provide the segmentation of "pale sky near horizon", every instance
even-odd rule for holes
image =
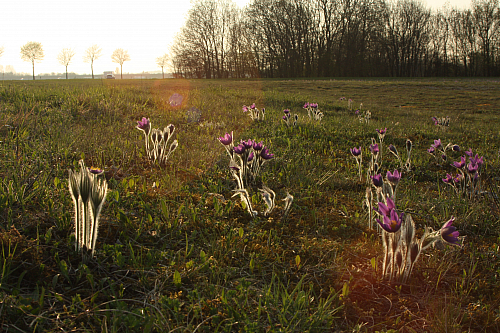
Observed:
[[[122,0],[25,0],[21,1],[9,0],[2,4],[2,18],[0,22],[0,47],[4,46],[4,53],[0,58],[0,64],[4,69],[8,65],[13,66],[16,72],[32,73],[31,63],[20,60],[20,47],[30,41],[42,42],[45,56],[43,61],[35,64],[35,74],[56,72],[63,73],[66,69],[57,62],[57,56],[63,48],[73,48],[76,54],[68,68],[68,72],[75,72],[79,74],[90,73],[90,64],[83,63],[83,56],[86,49],[93,44],[98,44],[103,50],[102,55],[94,64],[94,74],[100,74],[104,71],[114,71],[119,65],[111,61],[111,54],[117,47],[127,50],[132,60],[124,63],[123,72],[139,73],[145,71],[160,71],[155,62],[157,57],[169,52],[175,36],[183,25],[191,5],[189,0],[144,0],[140,1]],[[421,0],[433,9],[441,8],[447,1],[452,7],[465,8],[470,6],[472,0]],[[232,0],[241,8],[252,0]]]

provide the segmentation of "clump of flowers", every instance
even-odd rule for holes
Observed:
[[[389,196],[382,202],[378,202],[378,207],[374,209],[380,217],[376,219],[382,230],[382,239],[384,250],[384,256],[382,270],[382,276],[392,282],[398,281],[404,283],[408,280],[421,253],[436,242],[441,241],[447,244],[460,246],[459,233],[453,225],[455,218],[451,216],[451,219],[444,223],[440,230],[434,232],[426,226],[424,235],[419,239],[416,238],[416,226],[410,214],[405,216],[397,211],[394,201]]]
[[[249,112],[249,115],[252,120],[264,120],[265,114],[265,110],[263,107],[260,111],[256,106],[254,102],[253,104],[249,106],[243,105],[242,110],[243,108],[243,112]]]
[[[229,168],[233,177],[237,183],[237,187],[234,191],[233,197],[239,195],[242,202],[251,216],[254,217],[259,213],[253,209],[251,199],[247,189],[249,185],[255,181],[263,165],[275,157],[270,153],[268,148],[265,147],[262,141],[258,142],[252,139],[240,141],[238,145],[234,147],[234,133],[227,133],[222,137],[218,138],[219,142],[223,145],[230,158]],[[266,205],[266,209],[261,213],[267,217],[275,208],[275,199],[276,195],[274,191],[263,184],[259,190]],[[283,219],[285,219],[291,209],[291,205],[294,197],[287,192],[287,197],[284,199],[285,203]]]
[[[435,125],[436,125],[443,130],[448,128],[450,124],[450,117],[434,117],[430,118],[432,119]]]
[[[452,151],[458,152],[460,151],[460,147],[456,144],[448,143],[445,147],[442,143],[440,139],[436,139],[438,140],[434,140],[434,142],[427,151],[427,152],[435,157],[436,161],[436,162],[439,166],[442,162],[447,162],[447,151],[451,150]]]
[[[87,257],[87,252],[91,250],[91,256],[93,256],[98,232],[99,218],[107,193],[108,185],[104,177],[99,176],[103,174],[103,170],[96,168],[87,168],[83,160],[79,160],[80,172],[74,172],[69,169],[69,191],[73,201],[75,210],[75,250],[82,252],[84,259]]]
[[[145,145],[148,158],[155,163],[158,161],[160,165],[165,164],[171,155],[178,146],[178,142],[176,139],[169,145],[169,141],[172,137],[175,131],[175,125],[170,124],[162,130],[153,128],[151,128],[151,121],[147,118],[143,117],[141,121],[137,121],[137,125],[136,128],[144,133],[145,139]]]
[[[284,117],[283,115],[282,119],[285,123],[287,127],[296,126],[298,119],[298,115],[296,114],[292,117],[291,113],[289,109],[286,109],[282,112],[284,112]],[[293,118],[293,123],[292,121]]]
[[[481,192],[481,178],[480,176],[484,162],[484,158],[476,153],[475,157],[471,148],[469,151],[465,151],[465,155],[461,156],[459,161],[454,161],[451,165],[456,168],[457,172],[455,176],[451,174],[447,173],[445,178],[442,179],[443,182],[451,186],[455,189],[456,193],[462,195],[468,199],[472,199]]]
[[[358,115],[358,119],[361,123],[365,123],[368,124],[371,118],[371,112],[368,110],[364,111],[358,110],[356,112],[357,117]]]
[[[309,119],[318,120],[316,121],[321,121],[324,115],[318,108],[318,104],[316,103],[312,103],[306,102],[303,107],[303,108],[307,110]]]
[[[401,170],[405,170],[408,172],[412,171],[411,170],[411,154],[413,145],[411,140],[407,139],[406,141],[406,145],[407,157],[406,161],[403,165],[402,159],[397,149],[394,145],[390,144],[389,146],[389,150],[398,160],[400,164]]]

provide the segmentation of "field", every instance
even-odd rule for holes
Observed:
[[[0,326],[4,332],[446,332],[500,332],[500,187],[500,81],[481,79],[327,79],[323,80],[90,80],[6,82],[0,84]],[[425,225],[436,231],[454,215],[462,246],[452,246],[441,240],[421,254],[407,282],[390,281],[382,275],[384,251],[379,231],[368,227],[369,210],[364,202],[367,188],[375,190],[366,174],[372,141],[380,142],[376,130],[388,128],[380,151],[380,174],[397,169],[403,173],[397,188],[397,211],[415,220],[417,237],[423,237]],[[78,171],[80,158],[89,166],[103,169],[109,188],[101,215],[95,254],[90,259],[75,250],[74,206],[68,187],[68,170]],[[237,186],[229,167],[230,160],[218,138],[233,131],[235,146],[242,140],[262,141],[275,157],[264,164],[259,176],[247,186],[252,208],[259,213],[253,218],[234,190]],[[135,128],[142,117],[149,118],[154,129],[173,124],[179,145],[164,166],[148,160],[143,133]],[[470,149],[484,158],[477,193],[461,195],[441,179],[458,171],[451,164]],[[427,152],[436,139],[461,146],[459,152],[448,149],[446,161]],[[387,147],[394,145],[406,161],[406,139],[412,140],[411,170],[404,169]],[[267,206],[259,191],[265,184],[276,193],[276,208],[266,217],[263,213]],[[266,109],[264,120],[252,120],[241,106],[255,104]],[[309,119],[304,102],[317,102],[325,117],[320,121]],[[350,149],[361,146],[364,154],[361,177]],[[284,108],[298,115],[297,125],[288,127],[282,119]],[[361,114],[369,109],[372,118],[361,122],[355,112],[362,104]],[[431,117],[450,117],[449,126],[437,126]],[[175,92],[183,97],[182,105],[171,105],[169,99]],[[287,193],[294,197],[288,214],[284,214]]]

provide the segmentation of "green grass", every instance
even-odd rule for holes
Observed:
[[[492,196],[498,192],[500,133],[500,82],[480,79],[347,79],[317,80],[202,80],[120,81],[87,80],[16,82],[3,82],[0,88],[0,319],[1,330],[9,332],[46,331],[165,332],[390,332],[453,332],[500,331],[500,243],[499,208]],[[361,146],[366,150],[377,129],[388,127],[384,143],[384,173],[399,166],[386,149],[391,142],[403,153],[406,138],[413,140],[413,171],[404,175],[398,190],[397,207],[412,215],[421,235],[424,225],[437,229],[454,214],[457,227],[465,238],[463,248],[444,247],[429,250],[420,259],[407,285],[393,285],[381,280],[374,267],[381,267],[383,250],[377,233],[366,228],[367,213],[362,206],[366,183],[359,180],[356,164],[348,149]],[[229,160],[217,138],[233,130],[237,141],[244,139],[262,140],[276,158],[264,166],[259,180],[277,193],[277,207],[270,216],[252,219],[237,197],[231,198],[235,184],[227,168]],[[103,210],[95,257],[85,264],[74,250],[73,209],[67,183],[68,169],[75,169],[82,157],[88,166],[104,167],[110,190]],[[440,180],[454,169],[447,163],[440,167],[426,151],[437,137],[485,156],[486,165],[482,175],[487,193],[471,202],[460,198]],[[149,117],[154,128],[175,124],[179,146],[164,168],[150,164],[146,157],[142,133],[134,128],[141,117]],[[344,96],[372,112],[372,121],[363,125],[339,98]],[[266,108],[266,121],[253,123],[240,107],[253,103]],[[316,101],[325,115],[321,123],[309,121],[303,103]],[[297,127],[288,129],[281,120],[285,107],[300,115]],[[451,116],[451,126],[444,132],[432,123],[431,116]],[[266,210],[256,186],[249,189],[253,205],[258,212]],[[284,220],[282,211],[287,190],[294,196],[291,214]],[[185,115],[190,106],[202,111],[200,123],[189,122]],[[170,107],[169,98],[174,92],[185,96],[181,107]],[[457,160],[460,154],[453,153],[450,160]],[[223,201],[211,193],[224,195]]]

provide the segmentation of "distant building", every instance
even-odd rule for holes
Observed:
[[[103,78],[105,79],[110,78],[114,79],[115,78],[113,74],[115,72],[111,71],[104,71],[103,74]]]

